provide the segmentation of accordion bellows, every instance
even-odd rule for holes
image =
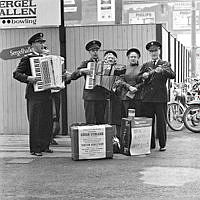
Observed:
[[[34,91],[36,92],[43,91],[49,89],[56,89],[54,90],[60,89],[65,87],[64,82],[62,78],[62,74],[64,62],[64,58],[60,56],[52,55],[47,55],[49,56],[38,57],[34,57],[30,58],[30,64],[33,77],[34,76],[40,79],[39,80],[38,82],[34,84]]]
[[[123,66],[121,65],[115,65],[111,66],[110,64],[105,64],[107,63],[101,61],[97,63],[93,62],[89,62],[87,65],[87,68],[91,70],[91,75],[87,75],[86,78],[85,90],[86,89],[92,89],[96,86],[100,86],[110,91],[112,90],[117,76],[119,76],[125,72]]]

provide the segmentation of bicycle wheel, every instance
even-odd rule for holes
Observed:
[[[195,133],[200,133],[200,105],[190,105],[185,111],[183,116],[183,120],[186,127],[186,128]]]
[[[178,131],[182,130],[184,127],[183,119],[184,107],[180,104],[177,102],[170,102],[168,103],[167,112],[167,123],[169,127],[173,130]]]

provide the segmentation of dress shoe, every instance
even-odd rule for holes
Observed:
[[[57,140],[52,139],[51,143],[49,144],[53,145],[57,145],[59,144],[55,141]]]
[[[49,149],[45,149],[44,152],[47,153],[53,153],[53,150]]]
[[[31,155],[40,156],[42,156],[42,153],[40,152],[31,152]]]
[[[159,151],[166,151],[166,148],[164,147],[162,148],[160,148]]]

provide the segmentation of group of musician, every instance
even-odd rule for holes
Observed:
[[[107,123],[116,125],[117,132],[116,136],[120,138],[120,133],[121,119],[128,116],[128,109],[135,109],[136,116],[141,117],[151,117],[153,120],[152,126],[151,147],[152,149],[156,147],[155,134],[155,130],[159,141],[160,151],[166,151],[166,141],[167,137],[166,130],[167,89],[166,85],[167,79],[175,79],[175,74],[172,70],[169,62],[160,59],[161,45],[158,41],[151,41],[146,45],[146,49],[149,53],[151,60],[148,62],[141,64],[139,60],[141,56],[139,49],[135,48],[130,48],[126,53],[128,65],[123,65],[118,63],[118,57],[116,52],[112,50],[109,50],[104,53],[103,63],[104,62],[106,66],[110,66],[109,70],[109,75],[115,77],[114,82],[110,90],[99,85],[94,86],[92,89],[86,89],[85,84],[83,90],[83,96],[86,124],[103,124]],[[39,92],[34,92],[33,88],[33,84],[37,82],[37,78],[32,76],[29,61],[30,57],[38,56],[42,56],[44,51],[45,41],[41,32],[31,37],[28,42],[32,46],[33,52],[29,55],[21,59],[21,60],[17,68],[13,74],[14,78],[22,82],[27,83],[26,93],[27,105],[27,110],[29,122],[30,140],[30,151],[32,155],[41,156],[43,152],[50,153],[54,152],[49,147],[51,138],[50,134],[52,131],[52,111],[51,90],[47,90]],[[85,48],[91,57],[87,60],[83,61],[75,71],[69,74],[65,72],[67,84],[82,77],[86,79],[92,73],[88,66],[89,63],[99,63],[100,61],[98,53],[101,47],[101,42],[97,40],[92,40],[86,44]],[[154,127],[156,123],[156,128]]]
[[[103,61],[105,63],[109,63],[111,67],[110,69],[116,77],[115,82],[111,90],[110,91],[98,85],[91,89],[85,89],[84,86],[83,95],[86,123],[89,124],[101,124],[106,123],[115,124],[117,128],[117,136],[120,140],[120,131],[121,119],[128,116],[128,109],[135,109],[135,115],[138,117],[149,117],[153,119],[152,127],[151,146],[153,150],[156,146],[155,133],[159,141],[159,151],[166,151],[166,141],[167,137],[166,128],[166,119],[167,99],[168,101],[166,84],[168,79],[175,79],[175,74],[171,68],[171,64],[168,62],[160,59],[161,45],[158,41],[151,41],[146,45],[146,49],[149,53],[151,60],[148,62],[140,64],[139,60],[141,56],[139,49],[135,48],[130,48],[126,53],[128,64],[127,66],[123,65],[120,66],[117,62],[117,54],[114,50],[105,51]],[[82,63],[77,69],[76,71],[71,74],[71,80],[76,80],[82,76],[87,77],[91,72],[87,66],[91,62],[99,62],[98,52],[101,47],[101,41],[93,40],[86,44],[86,50],[90,53],[90,58]],[[109,115],[110,117],[105,118]]]

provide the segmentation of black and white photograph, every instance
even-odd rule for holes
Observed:
[[[200,48],[200,0],[40,0],[0,0],[0,200],[200,200]]]

